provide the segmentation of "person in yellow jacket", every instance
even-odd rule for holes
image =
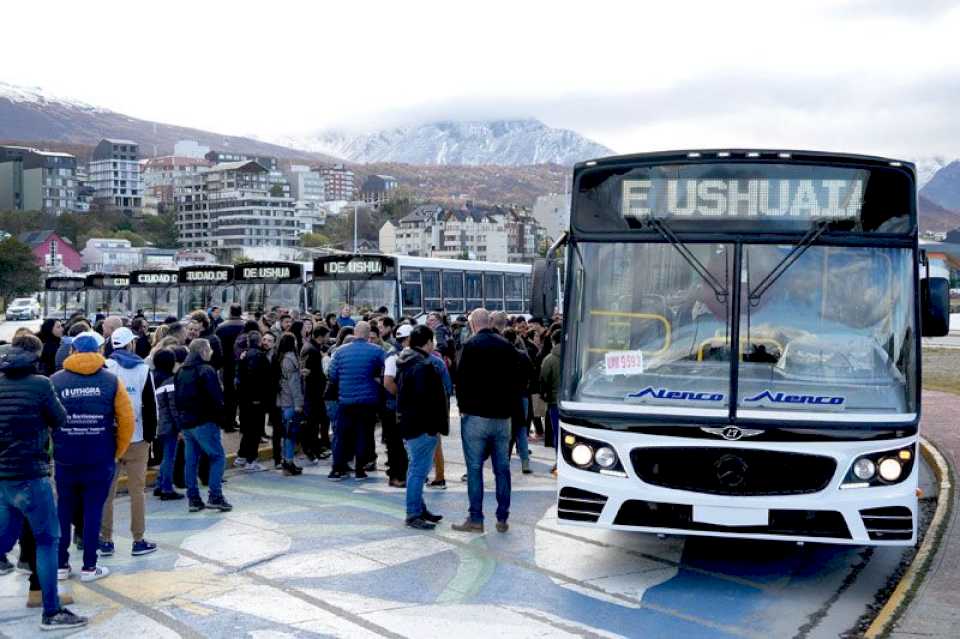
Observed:
[[[98,538],[104,504],[110,489],[117,462],[127,451],[135,428],[134,411],[128,394],[123,384],[105,368],[105,361],[100,351],[105,339],[97,333],[89,331],[76,336],[71,345],[71,355],[65,360],[63,370],[50,377],[57,395],[66,412],[66,425],[53,434],[56,488],[61,532],[59,547],[58,579],[65,580],[71,576],[68,549],[71,537],[71,516],[77,504],[83,505],[83,563],[80,579],[86,583],[109,575],[109,569],[97,565]]]

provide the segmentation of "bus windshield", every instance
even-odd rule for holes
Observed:
[[[131,286],[129,296],[131,309],[135,312],[142,311],[145,318],[152,323],[160,323],[170,316],[177,317],[178,311],[178,290],[175,284],[162,286]]]
[[[314,311],[321,313],[338,312],[345,304],[349,304],[358,310],[365,308],[374,309],[385,306],[395,314],[396,302],[396,283],[394,279],[340,280],[329,279],[323,280],[318,279],[314,281],[313,296]]]
[[[695,260],[688,260],[670,243],[579,243],[573,253],[575,279],[567,346],[576,355],[567,357],[566,399],[581,409],[609,407],[623,412],[724,416],[729,414],[733,321],[739,322],[737,413],[740,417],[802,419],[826,416],[835,421],[908,418],[915,412],[915,339],[913,287],[913,252],[910,248],[809,246],[760,296],[749,292],[782,261],[794,245],[744,244],[741,273],[733,273],[733,243],[688,243]],[[732,298],[739,290],[741,315],[734,319]],[[707,273],[700,273],[693,265],[698,262]]]
[[[280,282],[246,281],[236,283],[237,301],[242,305],[244,312],[248,313],[269,311],[273,307],[279,307],[287,309],[299,309],[301,305],[301,299],[303,287],[299,282]]]

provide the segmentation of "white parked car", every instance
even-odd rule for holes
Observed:
[[[40,304],[33,298],[16,298],[7,306],[5,314],[7,320],[29,320],[38,319],[41,314]]]

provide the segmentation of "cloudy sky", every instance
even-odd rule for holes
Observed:
[[[960,0],[842,0],[687,2],[524,1],[331,3],[170,0],[158,2],[19,2],[4,6],[3,46],[9,53],[0,69],[0,80],[44,89],[142,118],[267,139],[331,127],[366,130],[438,119],[536,117],[551,125],[573,129],[620,152],[697,147],[750,146],[837,149],[914,157],[935,154],[960,155]]]

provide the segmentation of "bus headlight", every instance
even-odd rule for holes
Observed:
[[[867,481],[873,478],[876,473],[876,464],[871,460],[867,458],[860,458],[855,463],[853,467],[853,473],[859,480]]]
[[[605,469],[612,468],[618,461],[616,453],[609,446],[605,446],[598,448],[594,454],[594,459],[597,465]]]
[[[894,482],[901,478],[903,467],[900,461],[894,458],[886,458],[881,460],[878,468],[880,477],[885,481],[890,482]]]
[[[571,449],[571,460],[577,465],[583,467],[587,467],[591,465],[593,461],[593,451],[591,447],[584,443],[578,443]]]
[[[911,475],[915,461],[915,443],[898,449],[878,451],[864,454],[855,459],[840,487],[844,489],[865,488],[894,484],[902,481]]]

